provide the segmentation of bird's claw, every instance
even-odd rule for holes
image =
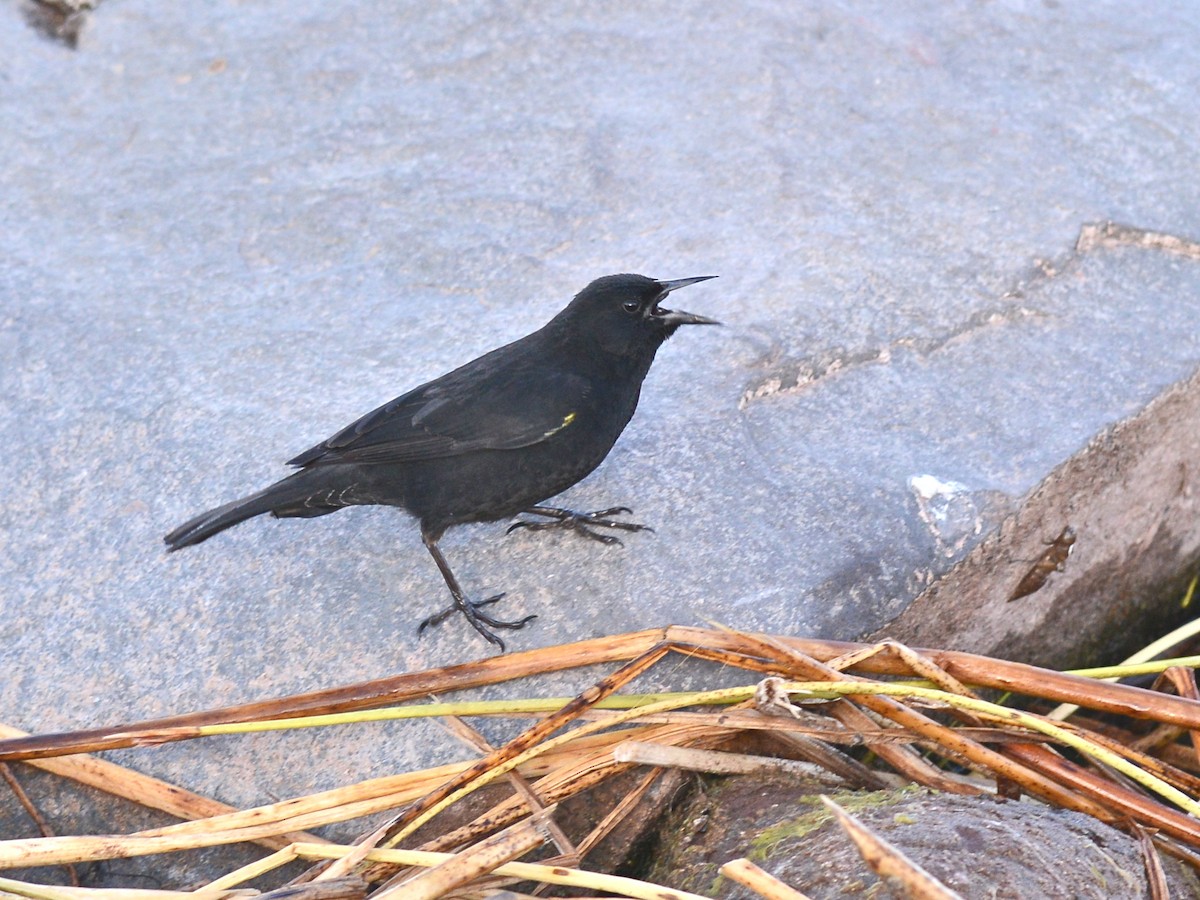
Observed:
[[[528,514],[546,516],[550,521],[518,521],[509,526],[505,533],[511,534],[515,530],[523,528],[532,531],[540,531],[559,528],[569,529],[587,538],[604,544],[623,546],[623,542],[618,537],[599,533],[594,528],[610,528],[628,532],[653,531],[651,527],[641,524],[622,521],[611,518],[617,515],[632,514],[632,510],[624,506],[618,506],[592,512],[582,513],[567,509],[544,507],[534,507],[524,511]]]
[[[481,601],[464,600],[461,606],[457,601],[450,607],[424,619],[418,626],[418,636],[422,635],[426,628],[440,624],[456,612],[461,612],[474,629],[487,640],[498,647],[501,653],[505,652],[505,644],[498,636],[491,632],[488,628],[511,629],[520,629],[536,618],[535,613],[514,621],[497,619],[481,611],[482,607],[494,604],[506,595],[501,593]]]

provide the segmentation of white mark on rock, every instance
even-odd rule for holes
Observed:
[[[907,480],[916,500],[919,517],[930,531],[941,553],[947,557],[952,557],[960,552],[969,539],[981,533],[983,526],[981,512],[972,496],[972,490],[965,484],[950,480],[944,480],[929,474],[913,475]]]

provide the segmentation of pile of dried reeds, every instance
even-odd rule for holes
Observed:
[[[20,761],[176,815],[183,823],[127,835],[41,837],[0,842],[0,868],[64,865],[252,841],[269,849],[260,860],[192,892],[121,892],[121,896],[252,896],[242,885],[298,858],[313,864],[286,889],[290,897],[490,897],[519,883],[566,884],[597,894],[662,898],[696,895],[581,869],[591,849],[638,806],[639,799],[668,767],[682,766],[714,771],[785,768],[793,762],[724,752],[740,734],[769,732],[790,757],[803,757],[853,782],[870,782],[873,771],[835,747],[869,747],[875,763],[920,784],[955,793],[1024,793],[1134,832],[1142,839],[1152,874],[1158,849],[1200,867],[1200,767],[1196,751],[1178,740],[1200,734],[1200,706],[1191,658],[1117,669],[1062,673],[965,653],[756,635],[717,629],[669,627],[501,656],[330,690],[113,728],[39,737],[0,729],[0,763]],[[96,758],[76,754],[247,732],[422,716],[444,717],[480,749],[477,760],[384,777],[257,808],[238,811]],[[575,698],[429,703],[425,698],[598,663],[619,666]],[[646,696],[619,693],[632,680],[674,653],[746,672],[744,686]],[[591,832],[573,842],[554,822],[555,805],[639,765],[643,776],[636,789],[610,808],[597,808]],[[478,788],[506,777],[514,789],[486,813],[413,849],[397,849],[414,831]],[[461,720],[478,715],[534,717],[534,723],[506,745],[492,749]],[[383,812],[393,813],[385,824],[344,847],[305,834],[305,830]],[[800,896],[745,861],[730,861],[725,873],[766,897]],[[0,880],[0,896],[71,898],[103,896],[103,891]],[[1072,704],[1104,718],[1066,722],[1064,711],[1042,716],[980,698],[978,691],[1027,705]],[[1106,682],[1104,678],[1162,672],[1150,690]],[[557,855],[534,864],[516,861],[544,844],[557,845]]]

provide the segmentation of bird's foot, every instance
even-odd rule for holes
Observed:
[[[481,608],[495,603],[506,595],[502,593],[481,601],[476,602],[456,597],[453,605],[442,611],[423,620],[418,627],[418,637],[430,626],[439,625],[456,612],[461,612],[474,629],[487,640],[497,646],[501,653],[505,652],[505,643],[488,628],[511,629],[520,629],[537,617],[535,613],[515,621],[501,620],[482,612]]]
[[[628,532],[653,531],[650,526],[618,520],[611,517],[623,514],[633,514],[629,507],[619,506],[587,513],[578,512],[567,509],[537,506],[527,509],[524,513],[547,517],[551,521],[517,521],[507,529],[506,534],[522,528],[534,531],[561,528],[569,529],[585,537],[609,545],[615,544],[623,547],[623,543],[618,537],[597,532],[593,528],[610,528]]]

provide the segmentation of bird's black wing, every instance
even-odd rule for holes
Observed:
[[[339,463],[388,464],[441,458],[483,449],[515,449],[537,443],[573,424],[578,410],[590,394],[590,383],[583,377],[554,370],[535,358],[515,364],[503,364],[513,358],[508,354],[496,360],[497,351],[411,391],[374,410],[325,441],[289,461],[290,465],[301,467]]]

